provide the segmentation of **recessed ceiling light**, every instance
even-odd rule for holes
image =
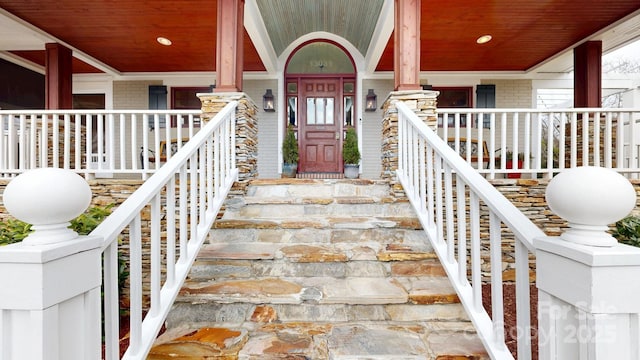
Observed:
[[[172,41],[164,37],[158,37],[157,40],[157,42],[163,45],[168,46],[172,45]]]
[[[488,42],[491,41],[492,37],[492,36],[487,34],[487,35],[480,36],[476,41],[479,44],[483,44]]]

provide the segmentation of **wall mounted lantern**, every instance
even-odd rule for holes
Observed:
[[[263,96],[263,107],[264,111],[269,112],[274,112],[275,110],[274,100],[274,96],[272,92],[272,89],[266,89],[266,93]]]
[[[376,111],[377,105],[377,95],[375,94],[373,89],[368,89],[368,94],[366,95],[365,110],[366,111]]]

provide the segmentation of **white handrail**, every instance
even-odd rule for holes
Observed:
[[[614,169],[628,177],[637,178],[640,173],[640,138],[636,135],[640,135],[640,108],[630,108],[514,109],[442,109],[437,109],[439,124],[437,131],[441,138],[445,139],[475,168],[489,178],[493,179],[500,174],[526,174],[534,178],[540,175],[549,178],[562,169],[583,165],[600,166]],[[484,154],[480,149],[479,154],[463,153],[460,148],[470,148],[472,140],[480,145],[487,145]],[[518,153],[523,160],[518,162]]]
[[[11,178],[29,169],[47,167],[57,167],[71,170],[89,177],[96,175],[110,176],[114,174],[138,174],[144,179],[161,167],[160,154],[162,142],[170,143],[174,140],[179,148],[199,130],[201,110],[0,110],[0,178]],[[162,162],[174,155],[168,150],[163,156]]]
[[[145,359],[188,273],[193,262],[238,174],[235,161],[235,110],[238,102],[231,102],[196,134],[128,198],[90,234],[104,238],[104,278],[106,359],[114,360],[119,358],[118,263],[118,238],[128,235],[130,251],[129,275],[130,303],[130,344],[122,359]],[[150,252],[150,281],[143,277],[142,248]],[[148,300],[148,312],[143,317],[144,302]],[[162,263],[167,265],[163,274]]]
[[[533,239],[545,234],[497,190],[474,168],[432,130],[427,127],[403,102],[395,102],[398,112],[398,163],[397,176],[416,212],[427,235],[488,352],[493,359],[514,359],[504,342],[504,333],[502,297],[502,245],[504,226],[515,236],[515,253],[518,332],[518,359],[531,359],[531,334],[529,297],[529,252],[534,252]],[[492,318],[482,306],[481,280],[481,245],[490,248],[491,270]],[[481,223],[485,225],[489,237],[482,237],[480,230]],[[481,206],[485,206],[484,214],[488,213],[488,220],[482,216]]]

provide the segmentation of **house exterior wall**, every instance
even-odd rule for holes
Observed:
[[[496,87],[496,108],[532,108],[535,104],[533,96],[533,84],[532,80],[526,79],[518,80],[496,79],[489,79],[485,80],[481,80],[481,84],[494,84]]]
[[[361,126],[361,150],[362,155],[361,164],[361,178],[372,179],[379,179],[382,172],[382,164],[381,160],[382,156],[381,149],[382,134],[383,112],[380,107],[384,103],[385,99],[393,90],[394,83],[392,79],[387,80],[371,79],[365,79],[362,83],[362,96],[360,104],[364,104],[368,89],[373,89],[377,96],[378,109],[374,112],[362,111],[362,120],[358,125]]]
[[[258,178],[279,178],[278,167],[278,128],[280,112],[286,110],[282,100],[277,97],[278,91],[277,79],[263,80],[244,80],[243,82],[243,90],[255,103],[258,107],[258,158],[257,163]],[[265,112],[262,108],[262,97],[267,89],[272,89],[275,96],[275,106],[276,112]]]

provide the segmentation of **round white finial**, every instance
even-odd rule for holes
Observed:
[[[30,245],[50,244],[73,239],[77,237],[77,233],[68,228],[69,221],[81,214],[88,208],[91,200],[91,191],[89,186],[83,178],[72,171],[55,168],[42,168],[27,171],[13,179],[6,187],[3,196],[4,204],[8,212],[18,219],[31,224],[34,231],[22,243]]]
[[[625,217],[634,207],[636,203],[636,193],[634,188],[626,178],[611,169],[587,166],[567,169],[557,175],[549,182],[546,192],[546,200],[551,210],[559,216],[569,222],[570,229],[563,233],[560,237],[565,240],[585,245],[606,247],[616,245],[616,239],[606,232],[609,225]]]

